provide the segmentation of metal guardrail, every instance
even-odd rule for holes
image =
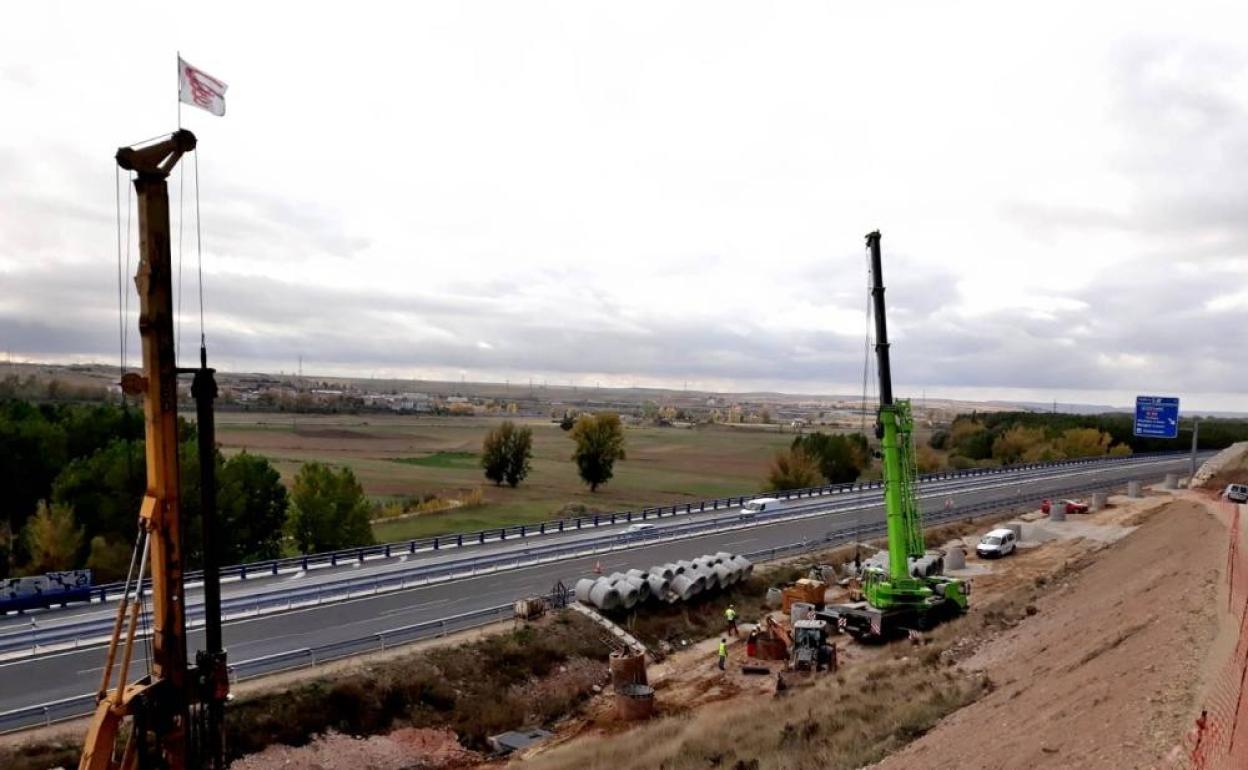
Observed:
[[[237,682],[261,676],[310,667],[341,659],[379,651],[487,625],[511,617],[514,606],[510,603],[476,610],[440,619],[408,625],[352,639],[280,653],[239,662],[228,666],[230,678]],[[0,713],[0,734],[52,724],[85,716],[94,710],[96,697],[93,693]]]
[[[231,679],[238,681],[275,673],[311,667],[335,660],[384,650],[408,643],[439,637],[506,619],[513,612],[513,604],[508,603],[414,624],[315,647],[304,648],[234,663],[229,668]],[[0,713],[0,734],[77,718],[90,713],[95,705],[95,695],[84,695]],[[879,522],[867,525],[858,525],[827,533],[824,537],[742,554],[753,561],[765,561],[846,544],[865,537],[877,536],[886,533],[886,522]],[[1025,510],[1034,510],[1034,506],[1016,502],[990,501],[922,515],[925,523],[944,523],[972,519],[984,513],[1012,513]],[[1047,492],[1051,498],[1108,490],[1126,485],[1123,480],[1071,487]]]
[[[835,513],[839,510],[853,510],[865,504],[857,497],[838,507],[825,508],[812,498],[808,504],[755,514],[745,520],[735,512],[724,516],[685,522],[660,529],[634,533],[614,533],[564,544],[552,543],[500,553],[466,557],[428,564],[414,564],[410,568],[387,575],[358,577],[351,576],[306,587],[288,588],[256,595],[228,598],[222,602],[222,615],[230,619],[321,604],[326,602],[448,581],[456,578],[539,564],[555,560],[606,553],[617,550],[684,539],[754,525]],[[111,627],[111,619],[96,618],[42,629],[33,624],[27,629],[0,634],[0,654],[14,653],[29,649],[31,655],[37,654],[40,647],[49,648],[66,645],[95,644],[106,637]],[[203,605],[188,607],[187,620],[193,627],[203,621]]]
[[[230,619],[306,606],[315,606],[328,601],[392,591],[512,568],[678,540],[754,525],[835,513],[841,509],[852,510],[864,504],[858,499],[847,501],[843,507],[825,508],[818,505],[811,495],[809,504],[755,514],[744,520],[737,513],[682,523],[660,529],[634,533],[614,533],[564,544],[555,543],[500,553],[466,557],[422,565],[418,564],[395,574],[362,577],[352,576],[303,588],[288,588],[261,594],[225,599],[222,604],[222,614]],[[98,643],[111,629],[111,620],[97,618],[40,630],[34,623],[29,629],[9,632],[0,636],[0,655],[29,649],[32,655],[41,647]],[[188,607],[187,620],[193,627],[203,621],[203,605]],[[796,494],[788,499],[800,499]]]
[[[289,557],[222,567],[221,578],[246,580],[249,576],[279,574],[284,570],[302,570],[322,566],[336,566],[342,563],[362,562],[370,558],[392,558],[399,555],[461,547],[562,532],[587,529],[659,518],[739,507],[749,500],[761,496],[779,497],[787,500],[877,489],[883,484],[879,480],[861,483],[833,484],[775,492],[762,492],[624,511],[550,520],[529,524],[419,538],[295,557]],[[920,484],[935,481],[1007,474],[1040,469],[1068,467],[1098,463],[1108,464],[1184,455],[1186,451],[1146,453],[1116,457],[1098,457],[963,470],[920,475]],[[118,582],[92,587],[92,598],[102,602],[124,588],[123,583]],[[202,571],[189,571],[185,581],[192,583],[202,579]]]

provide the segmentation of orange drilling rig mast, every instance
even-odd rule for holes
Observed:
[[[196,138],[190,131],[182,130],[153,143],[117,150],[117,165],[134,173],[140,235],[140,262],[135,280],[139,296],[143,373],[123,375],[123,392],[144,397],[147,486],[139,515],[139,538],[118,610],[98,695],[98,703],[85,742],[79,770],[221,768],[221,707],[228,692],[224,653],[220,648],[219,588],[216,576],[215,510],[205,510],[205,600],[209,642],[194,668],[188,665],[178,448],[177,375],[182,371],[194,372],[199,415],[202,486],[215,494],[211,401],[217,391],[202,345],[200,369],[179,370],[176,364],[167,176],[185,153],[195,150]],[[150,673],[130,683],[129,678],[149,562],[152,615]]]

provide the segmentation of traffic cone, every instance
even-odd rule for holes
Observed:
[[[592,571],[596,574],[602,575],[603,571],[600,561],[596,561]]]

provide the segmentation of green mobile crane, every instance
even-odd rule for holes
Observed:
[[[964,581],[939,574],[943,568],[941,554],[927,554],[916,491],[917,473],[910,401],[893,398],[881,260],[880,233],[876,231],[865,236],[870,253],[879,386],[879,405],[876,428],[883,464],[888,550],[887,569],[879,563],[866,563],[863,578],[864,602],[828,607],[827,612],[843,630],[860,639],[885,639],[932,627],[943,620],[958,615],[967,608],[970,585]]]

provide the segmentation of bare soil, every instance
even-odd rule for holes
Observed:
[[[864,647],[838,639],[843,672],[776,699],[773,676],[753,677],[740,673],[743,649],[732,646],[728,674],[714,667],[714,639],[680,651],[650,670],[660,717],[646,724],[628,725],[615,720],[609,693],[592,700],[580,716],[565,721],[556,738],[512,759],[509,766],[625,770],[659,766],[680,770],[713,766],[758,768],[855,768],[878,760],[880,768],[1157,767],[1173,752],[1196,714],[1204,661],[1218,625],[1214,610],[1225,543],[1225,526],[1201,503],[1157,493],[1140,500],[1114,497],[1108,510],[1055,523],[1029,516],[1020,552],[1009,558],[986,563],[968,557],[968,572],[975,574],[972,613],[936,631],[925,646]]]
[[[1196,714],[1202,664],[1217,628],[1215,605],[1225,541],[1225,526],[1200,503],[1182,500],[1153,511],[1138,529],[1115,546],[1102,551],[1090,566],[1055,584],[1035,604],[1036,614],[979,649],[963,666],[984,672],[996,685],[995,691],[946,718],[937,728],[877,766],[882,770],[922,767],[995,768],[1142,768],[1158,766],[1180,739]]]

